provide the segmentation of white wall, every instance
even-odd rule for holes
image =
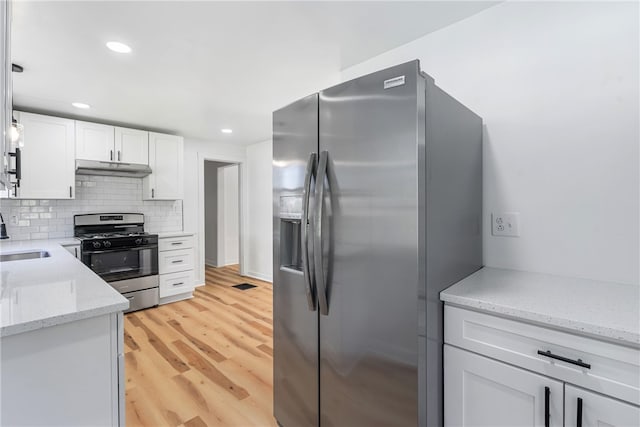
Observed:
[[[402,62],[418,58],[424,71],[434,77],[437,84],[483,117],[486,127],[484,146],[484,261],[485,265],[637,284],[640,276],[639,221],[639,54],[638,3],[506,2],[344,71],[344,80]],[[490,211],[515,211],[521,213],[521,234],[519,238],[491,237],[490,232]]]
[[[223,245],[223,249],[222,253],[224,257],[223,261],[224,265],[238,264],[239,260],[239,171],[237,165],[222,167],[218,171],[218,179],[221,184],[222,192],[218,194],[219,206],[218,212],[222,220],[222,227],[219,228],[219,232]]]
[[[268,281],[272,281],[273,273],[273,251],[272,202],[272,141],[267,141],[247,147],[248,211],[252,213],[248,216],[247,229],[247,274]]]
[[[184,231],[196,233],[196,283],[203,284],[205,280],[204,267],[204,237],[204,209],[204,159],[232,163],[240,163],[241,173],[240,192],[243,196],[246,192],[246,183],[244,163],[246,159],[246,147],[211,141],[185,139],[184,166],[184,198],[183,202],[184,212]],[[246,265],[246,254],[241,263]],[[242,242],[243,248],[246,243]]]

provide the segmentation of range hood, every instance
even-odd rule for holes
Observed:
[[[101,161],[83,160],[76,160],[76,174],[81,175],[94,175],[113,176],[134,177],[141,178],[149,175],[152,171],[148,165],[140,164]]]

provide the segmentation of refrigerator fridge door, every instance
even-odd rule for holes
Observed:
[[[273,113],[273,201],[274,262],[273,271],[274,355],[274,414],[278,422],[285,427],[318,425],[318,313],[316,306],[313,271],[313,263],[307,261],[311,258],[312,246],[311,225],[308,220],[308,208],[314,206],[308,196],[313,192],[318,140],[318,95],[314,94]]]
[[[401,426],[418,425],[418,360],[419,356],[418,309],[418,167],[425,167],[419,163],[420,126],[424,121],[424,82],[416,60],[350,81],[321,92],[319,109],[320,159],[317,175],[315,216],[318,222],[314,231],[322,238],[315,241],[316,277],[320,314],[320,423],[324,426]],[[321,198],[323,207],[317,209]]]

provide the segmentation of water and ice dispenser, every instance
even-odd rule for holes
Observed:
[[[302,195],[289,195],[280,197],[279,213],[280,223],[280,266],[298,271],[302,271],[302,242],[301,238],[302,234],[301,229],[303,223],[302,218],[302,203],[303,199]]]

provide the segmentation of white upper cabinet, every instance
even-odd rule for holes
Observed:
[[[114,148],[115,154],[115,161],[119,162],[141,164],[149,164],[149,132],[135,129],[115,127],[115,144]]]
[[[151,174],[143,179],[143,200],[175,200],[183,198],[183,138],[178,136],[149,132],[149,165],[152,170]]]
[[[75,197],[75,157],[74,134],[74,121],[69,119],[26,113],[19,113],[19,121],[24,127],[24,146],[21,150],[21,178],[16,197],[24,199],[69,199]]]
[[[88,122],[76,121],[76,158],[86,160],[120,162],[125,163],[148,164],[149,160],[148,131],[118,127],[95,123]]]
[[[76,131],[76,139],[75,143],[76,149],[76,159],[103,161],[115,161],[114,144],[114,127],[108,125],[79,121],[75,121]]]

